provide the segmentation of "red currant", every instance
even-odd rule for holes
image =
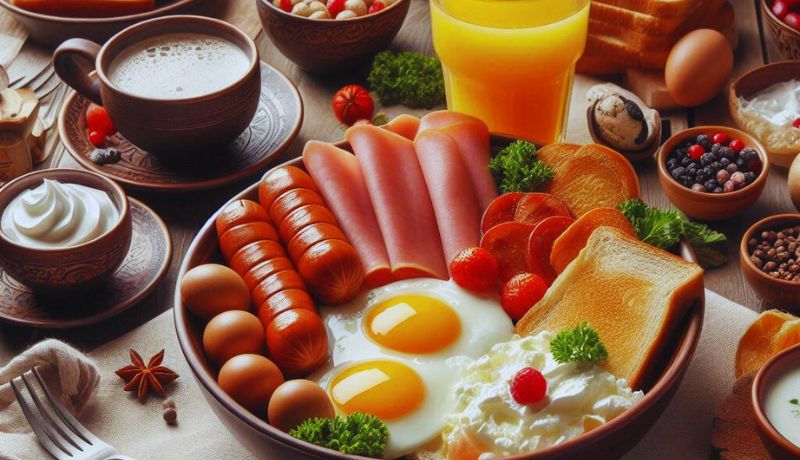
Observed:
[[[105,142],[105,134],[101,131],[90,129],[88,132],[88,136],[90,141],[94,146],[99,148],[103,146]]]
[[[700,160],[701,157],[705,152],[704,148],[701,145],[697,144],[690,147],[689,152],[689,156],[694,160]]]
[[[728,135],[724,133],[718,133],[713,136],[713,143],[717,144],[726,145],[729,143],[730,139]]]
[[[327,0],[327,7],[331,16],[331,17],[335,19],[337,15],[345,9],[345,5],[346,1],[344,0]]]
[[[280,8],[285,11],[291,13],[293,6],[291,2],[291,0],[280,0]]]
[[[733,139],[729,144],[729,146],[734,152],[738,154],[739,153],[745,148],[745,145],[743,141],[739,139]]]
[[[512,396],[516,402],[522,405],[534,404],[540,401],[545,397],[547,389],[547,382],[541,373],[537,370],[533,368],[528,367],[522,369],[516,373],[511,382],[510,387],[510,391]]]
[[[480,247],[472,247],[464,250],[457,255],[450,263],[450,272],[453,279],[457,284],[465,289],[473,291],[482,292],[487,291],[496,285],[498,279],[499,267],[498,262],[494,255],[488,250]]]
[[[794,120],[792,124],[794,128],[800,128],[800,118],[798,118]]]
[[[800,14],[795,12],[789,12],[783,19],[784,22],[795,30],[800,31]]]
[[[384,9],[385,9],[386,5],[382,2],[376,1],[369,7],[368,13],[370,14],[378,12]]]
[[[784,0],[775,0],[772,5],[771,10],[772,12],[778,19],[783,20],[788,13],[790,12],[790,8]]]

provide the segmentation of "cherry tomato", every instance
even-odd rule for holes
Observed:
[[[117,131],[113,122],[104,107],[94,104],[90,104],[86,112],[86,122],[89,129],[101,132],[106,136],[114,135]]]
[[[505,282],[516,274],[529,271],[527,263],[528,243],[531,234],[534,228],[532,225],[515,222],[506,222],[493,227],[483,235],[480,246],[493,254],[498,261],[499,277],[501,282]]]
[[[369,7],[368,12],[370,14],[375,13],[385,9],[386,5],[382,2],[376,1]]]
[[[540,401],[545,397],[547,389],[547,382],[541,372],[531,367],[527,367],[522,369],[515,374],[510,385],[510,391],[515,401],[522,405],[534,404]]]
[[[783,19],[784,22],[795,30],[800,31],[800,14],[795,12],[789,12]]]
[[[340,89],[333,98],[333,108],[337,118],[341,122],[349,126],[362,119],[371,119],[374,112],[374,103],[372,98],[367,89],[359,85],[349,85]]]
[[[800,118],[798,118],[794,120],[792,124],[794,128],[800,128]]]
[[[291,0],[281,0],[280,3],[280,8],[285,11],[291,13],[293,6],[291,2]]]
[[[521,192],[513,192],[504,194],[494,199],[486,209],[482,217],[481,228],[481,232],[485,233],[498,224],[505,222],[513,222],[514,216],[518,202],[525,194]]]
[[[564,216],[554,216],[542,220],[534,229],[529,240],[528,265],[532,272],[542,277],[548,285],[552,284],[557,275],[550,262],[550,256],[555,240],[576,220],[572,218]]]
[[[729,144],[729,146],[734,152],[738,154],[739,153],[745,148],[745,145],[743,141],[739,139],[733,139]]]
[[[92,144],[96,147],[103,147],[105,140],[105,134],[102,132],[97,130],[89,129],[87,133],[89,139]]]
[[[570,216],[570,212],[567,206],[561,201],[549,194],[541,193],[528,193],[521,198],[516,207],[513,221],[535,225],[548,217],[557,216]]]
[[[501,295],[501,304],[503,308],[512,320],[516,322],[524,316],[544,295],[548,287],[544,280],[540,276],[530,273],[520,273],[511,278],[504,286]]]
[[[784,0],[775,0],[772,5],[771,9],[773,13],[778,19],[783,20],[788,13],[790,12],[790,8]]]
[[[337,15],[345,9],[346,0],[327,0],[327,6],[328,10],[332,18],[336,18]]]
[[[450,264],[450,272],[453,279],[458,285],[465,289],[478,292],[484,292],[494,287],[497,281],[499,268],[497,260],[494,255],[485,248],[474,247],[465,249],[454,258]]]

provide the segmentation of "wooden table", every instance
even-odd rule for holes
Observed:
[[[172,308],[177,271],[186,250],[198,229],[220,205],[258,177],[253,177],[236,184],[212,191],[182,194],[131,192],[158,212],[169,226],[174,246],[174,253],[169,272],[156,291],[139,305],[120,316],[90,328],[67,331],[41,331],[4,325],[0,326],[0,366],[29,345],[46,337],[58,337],[85,349],[106,342]],[[298,138],[283,155],[279,162],[299,155],[305,142],[312,139],[333,141],[343,138],[343,128],[334,117],[330,100],[337,89],[348,83],[363,83],[367,69],[355,69],[346,76],[322,78],[306,74],[288,61],[273,47],[263,33],[258,38],[262,58],[282,71],[298,85],[305,107],[305,120]],[[738,243],[747,226],[763,216],[783,212],[795,212],[788,195],[786,181],[787,171],[772,167],[766,190],[758,202],[745,215],[711,226],[728,236],[730,261],[724,267],[706,272],[706,287],[754,310],[760,310],[763,306],[742,277],[738,261]],[[758,0],[732,0],[736,11],[740,42],[736,55],[735,76],[761,64],[781,59],[760,15]],[[433,53],[427,0],[413,0],[403,29],[393,44],[395,48]],[[724,93],[707,104],[693,110],[662,114],[670,119],[673,131],[678,131],[688,126],[708,124],[732,125]],[[570,142],[583,143],[590,142],[586,124],[584,95],[587,88],[598,80],[580,75],[576,81],[567,138]],[[666,208],[669,204],[658,183],[655,162],[650,160],[636,166],[645,200],[653,205]],[[391,116],[408,112],[420,115],[425,113],[397,106],[379,109]],[[67,153],[53,157],[53,165],[77,167]]]

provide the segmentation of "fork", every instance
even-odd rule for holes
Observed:
[[[130,457],[118,454],[117,450],[97,437],[80,424],[56,397],[52,393],[42,378],[37,367],[10,381],[11,386],[24,414],[42,446],[54,457],[59,460],[135,460]],[[37,386],[44,392],[44,399],[40,398]]]

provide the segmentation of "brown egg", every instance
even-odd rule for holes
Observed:
[[[314,382],[307,380],[298,379],[287,381],[277,388],[273,394],[268,406],[268,420],[271,425],[287,433],[304,421],[315,417],[326,418],[333,418],[335,414],[331,401],[324,389]]]
[[[232,310],[221,313],[213,318],[206,326],[203,335],[203,346],[207,356],[217,365],[221,365],[236,355],[245,354],[261,354],[265,348],[265,337],[264,328],[259,319],[251,313],[239,310]]]
[[[187,308],[203,319],[208,320],[223,312],[231,310],[249,310],[250,304],[250,295],[247,287],[242,278],[230,268],[217,264],[203,264],[188,271],[181,280],[180,289],[182,299]]]
[[[273,362],[263,356],[255,354],[244,354],[233,357],[224,364],[220,370],[218,377],[218,382],[223,391],[240,404],[259,417],[265,418],[269,401],[273,393],[284,381],[281,371]]]
[[[665,69],[665,77],[666,85],[672,98],[679,104],[686,107],[693,107],[707,102],[717,95],[728,81],[732,73],[733,65],[733,52],[730,44],[720,32],[710,29],[698,29],[687,34],[676,43],[669,54]]]

